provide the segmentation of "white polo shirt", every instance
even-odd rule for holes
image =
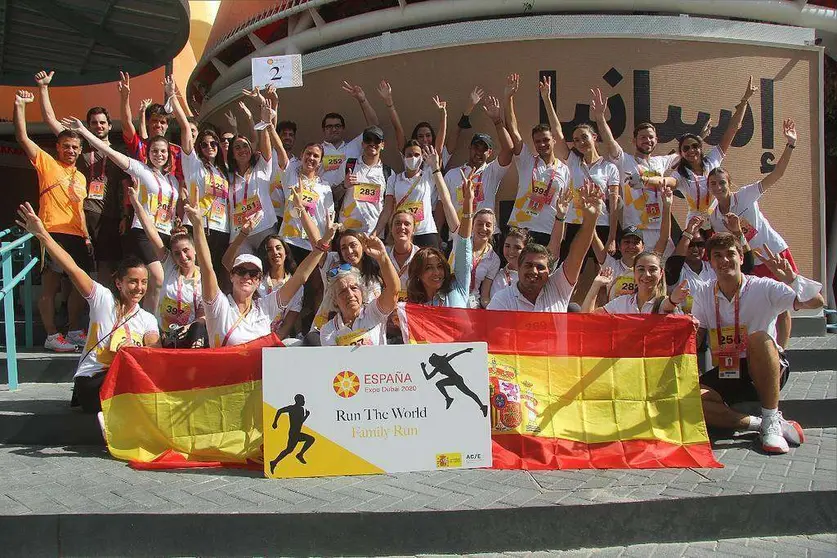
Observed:
[[[248,169],[243,176],[237,172],[233,176],[233,182],[230,188],[230,204],[232,216],[231,231],[231,239],[235,238],[243,225],[251,216],[256,216],[257,222],[250,235],[254,235],[263,232],[276,224],[277,220],[270,194],[270,189],[273,178],[273,167],[263,156],[257,155],[255,164]]]
[[[476,296],[478,301],[482,282],[486,279],[494,280],[500,269],[501,265],[501,260],[497,254],[489,244],[485,252],[480,256],[474,252],[472,256],[473,279],[471,283],[471,294]]]
[[[481,166],[476,172],[474,178],[475,193],[474,198],[474,211],[486,208],[496,210],[496,197],[500,184],[511,165],[501,166],[496,158],[490,162]],[[472,172],[473,168],[466,163],[459,167],[452,168],[446,173],[444,178],[450,194],[451,199],[461,220],[463,199],[462,190],[463,181],[462,172],[467,176]]]
[[[593,182],[603,194],[602,209],[597,220],[597,225],[607,226],[609,222],[609,214],[604,200],[608,200],[608,187],[620,185],[619,171],[616,165],[604,157],[601,156],[589,166],[576,152],[571,150],[567,160],[570,176],[570,185],[573,190],[573,200],[569,206],[566,217],[566,222],[570,224],[582,224],[582,215],[578,208],[580,201],[580,190],[588,180]]]
[[[720,148],[716,146],[707,154],[704,163],[705,173],[702,177],[687,168],[685,172],[687,176],[683,176],[675,169],[671,174],[677,181],[676,189],[684,195],[687,202],[688,210],[686,222],[690,220],[692,216],[701,214],[705,215],[710,213],[717,203],[709,191],[707,183],[707,176],[710,171],[721,166],[725,156]]]
[[[334,202],[331,187],[318,176],[310,180],[301,176],[300,170],[302,163],[298,160],[289,164],[287,168],[282,174],[282,185],[286,201],[290,199],[292,190],[299,184],[302,192],[303,204],[321,233],[325,231],[327,226],[333,221],[334,211]],[[290,244],[306,250],[311,250],[311,245],[302,225],[301,218],[297,216],[292,204],[287,203],[280,232],[281,236]]]
[[[382,345],[386,345],[386,323],[389,315],[382,312],[378,306],[378,301],[374,300],[361,308],[359,315],[351,325],[345,325],[339,312],[321,328],[321,346]]]
[[[409,179],[404,173],[392,174],[387,182],[386,195],[394,197],[394,210],[405,209],[410,211],[413,215],[415,220],[414,235],[428,234],[437,232],[432,212],[437,197],[435,182],[433,176],[433,170],[426,165],[421,172]]]
[[[243,344],[269,334],[271,330],[271,323],[287,309],[287,305],[279,305],[279,290],[275,294],[253,300],[251,310],[242,318],[238,307],[230,295],[224,295],[219,291],[213,301],[204,301],[205,315],[210,347],[233,346]],[[226,345],[222,341],[229,335]]]
[[[134,159],[129,159],[129,166],[126,171],[139,185],[138,195],[140,204],[151,218],[158,232],[162,234],[170,235],[176,206],[179,196],[179,188],[177,180],[172,173],[164,175],[158,171]],[[133,217],[132,228],[143,230],[137,215]]]
[[[778,315],[785,311],[792,310],[797,296],[791,287],[773,279],[744,275],[739,292],[739,323],[742,330],[739,335],[744,339],[753,333],[764,331],[776,342],[776,322]],[[699,322],[701,327],[707,329],[710,345],[715,353],[718,346],[716,329],[715,300],[715,288],[717,280],[706,283],[701,283],[690,293],[693,298],[692,314]],[[718,290],[718,306],[721,319],[722,333],[724,337],[734,336],[734,300],[729,300]],[[746,349],[739,356],[746,356]]]
[[[503,310],[533,312],[542,312],[565,313],[573,291],[575,287],[567,280],[562,264],[552,273],[533,304],[519,291],[517,281],[493,297],[488,307],[489,310]]]
[[[679,158],[677,154],[662,156],[651,156],[646,160],[620,151],[619,156],[614,160],[619,168],[622,185],[621,193],[623,202],[622,223],[623,228],[634,226],[642,230],[659,230],[661,225],[662,207],[662,201],[656,190],[652,188],[632,188],[627,179],[628,174],[638,177],[663,177],[669,169],[671,164]]]
[[[524,143],[521,152],[514,157],[518,172],[518,189],[508,223],[511,226],[523,227],[531,231],[550,235],[555,222],[557,193],[570,185],[570,176],[568,167],[556,158],[552,165],[548,165]]]
[[[362,134],[356,137],[349,142],[342,142],[337,146],[325,141],[321,144],[323,148],[323,156],[320,171],[320,179],[330,186],[335,186],[343,182],[345,178],[345,163],[348,158],[359,157],[362,149]]]
[[[499,270],[492,283],[490,294],[492,301],[498,293],[510,286],[516,284],[518,278],[518,274],[517,270],[511,270],[506,266]]]
[[[788,249],[788,244],[772,227],[760,209],[758,201],[763,194],[761,181],[741,187],[737,192],[732,194],[730,205],[730,212],[739,216],[742,231],[752,249],[761,248],[766,245],[776,254]],[[713,229],[718,232],[727,230],[724,224],[722,215],[717,205],[710,214],[710,223]]]
[[[356,159],[353,171],[357,180],[356,185],[345,184],[346,189],[339,221],[347,229],[360,231],[368,234],[373,232],[382,211],[387,182],[384,176],[383,165],[379,159],[378,164],[371,166],[366,165],[361,157]]]

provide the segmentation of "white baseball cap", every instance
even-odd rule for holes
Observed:
[[[232,267],[233,269],[239,266],[246,264],[251,264],[257,268],[260,272],[263,271],[261,259],[256,256],[251,254],[239,254],[235,259]]]

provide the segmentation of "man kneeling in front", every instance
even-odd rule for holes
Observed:
[[[778,409],[779,393],[788,376],[788,363],[782,348],[776,344],[776,320],[780,313],[789,310],[821,308],[824,303],[820,284],[794,273],[788,261],[765,248],[765,253],[755,253],[772,271],[777,280],[742,275],[743,252],[739,240],[730,233],[717,233],[706,242],[706,250],[717,279],[703,284],[693,291],[693,315],[699,322],[698,339],[700,345],[707,334],[714,368],[700,376],[704,416],[709,426],[759,432],[763,451],[770,453],[788,453],[790,444],[799,445],[804,441],[804,432],[797,422],[784,420]],[[761,417],[744,415],[727,406],[740,401],[760,401]]]

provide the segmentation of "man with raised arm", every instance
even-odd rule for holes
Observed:
[[[518,280],[495,295],[488,306],[488,310],[502,310],[536,312],[566,312],[585,257],[590,247],[601,208],[601,193],[597,187],[587,184],[580,188],[580,211],[583,217],[581,228],[571,243],[567,258],[551,273],[553,255],[544,245],[529,243],[520,253],[519,260]]]
[[[790,444],[799,445],[804,441],[804,433],[797,423],[785,420],[778,410],[780,389],[787,379],[789,370],[787,359],[782,356],[776,341],[776,321],[780,313],[791,310],[822,308],[824,303],[820,284],[796,274],[788,261],[765,246],[763,252],[755,251],[756,255],[768,266],[777,280],[745,275],[741,271],[743,252],[738,240],[732,233],[720,232],[711,237],[706,244],[709,260],[717,279],[699,285],[691,293],[693,298],[692,315],[699,321],[698,340],[708,340],[714,368],[700,376],[704,413],[708,425],[718,427],[759,432],[763,450],[770,453],[787,453]],[[740,401],[760,401],[762,416],[747,416],[727,406]]]
[[[83,206],[87,192],[85,176],[75,167],[81,151],[81,138],[75,131],[63,130],[57,135],[56,145],[57,159],[45,152],[27,136],[25,106],[35,100],[31,92],[21,90],[16,93],[13,117],[16,139],[37,171],[39,192],[38,196],[39,216],[46,230],[86,273],[92,269],[90,253],[92,246],[87,228]],[[61,286],[61,277],[67,274],[60,264],[50,256],[46,256],[42,277],[42,292],[37,304],[47,335],[45,349],[61,352],[74,352],[77,346],[87,343],[81,321],[85,301],[76,289],[72,290],[68,299],[69,331],[66,337],[58,331],[55,322],[55,310],[54,299]]]
[[[84,201],[84,211],[87,227],[90,234],[99,281],[108,281],[122,257],[121,232],[131,227],[128,218],[128,206],[125,201],[125,190],[130,180],[127,174],[104,155],[84,144],[83,153],[78,157],[76,166],[86,179],[87,187],[87,196]],[[44,120],[55,135],[61,134],[65,129],[55,116],[49,94],[49,86],[54,76],[54,71],[40,71],[34,76],[39,89],[39,100]],[[88,129],[105,144],[110,145],[109,137],[112,127],[110,115],[105,107],[95,106],[88,110],[85,122]]]
[[[530,237],[533,241],[544,246],[548,244],[556,216],[556,205],[557,193],[569,186],[569,168],[556,157],[556,142],[549,124],[537,124],[531,132],[535,153],[524,142],[519,130],[514,107],[514,97],[519,87],[519,74],[512,74],[508,76],[504,99],[505,105],[506,128],[511,138],[513,147],[512,151],[518,171],[518,187],[513,208],[508,223],[509,225],[528,229]]]

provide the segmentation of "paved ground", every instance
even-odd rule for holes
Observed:
[[[824,427],[806,428],[807,442],[786,456],[767,456],[756,450],[755,437],[742,436],[715,441],[716,457],[726,467],[717,469],[618,470],[590,471],[586,470],[537,472],[480,470],[438,471],[359,477],[340,477],[267,481],[258,472],[235,470],[200,470],[157,472],[135,471],[110,457],[104,448],[84,446],[68,447],[21,446],[6,445],[0,448],[0,509],[5,516],[50,513],[216,513],[220,506],[232,513],[257,512],[298,513],[311,512],[406,511],[459,510],[604,503],[716,496],[837,490],[837,416],[828,416]],[[795,373],[782,395],[786,399],[804,399],[821,403],[834,398],[836,372]],[[33,391],[25,389],[15,394],[4,394],[4,399],[19,398],[18,404],[32,399]],[[66,399],[67,386],[57,387],[52,396]]]

